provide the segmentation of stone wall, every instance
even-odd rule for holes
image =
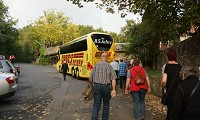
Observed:
[[[196,36],[190,38],[184,41],[180,42],[181,43],[172,47],[172,48],[176,50],[177,52],[178,62],[183,66],[191,66],[195,68],[195,69],[199,71],[200,63],[200,35],[196,35]]]
[[[196,35],[196,36],[190,38],[179,43],[180,44],[175,45],[168,49],[172,49],[176,50],[177,54],[178,61],[183,67],[186,66],[191,66],[195,68],[196,70],[200,72],[199,70],[200,64],[200,35]],[[160,84],[161,80],[161,76],[157,76],[157,77],[150,76],[151,80],[151,83],[152,93],[160,97],[161,95]],[[161,71],[162,66],[167,62],[166,58],[166,54],[165,51],[161,51],[157,60],[158,62],[158,69]]]

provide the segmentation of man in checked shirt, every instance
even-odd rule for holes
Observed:
[[[107,53],[103,53],[101,56],[102,61],[96,64],[93,69],[90,75],[90,82],[93,82],[94,84],[94,99],[92,115],[92,120],[98,120],[99,112],[102,101],[103,99],[103,109],[102,120],[108,120],[109,114],[109,109],[111,96],[114,97],[116,96],[116,90],[115,92],[116,84],[116,79],[117,77],[114,70],[113,69],[110,64],[107,63],[108,58],[108,54]],[[111,88],[111,84],[112,86],[112,91]]]

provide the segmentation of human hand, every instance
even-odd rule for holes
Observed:
[[[125,92],[125,94],[128,94],[129,92],[130,91],[126,89]]]
[[[147,92],[151,92],[151,88],[149,87],[147,91]]]
[[[111,96],[114,97],[116,97],[116,91],[114,90],[111,91]]]

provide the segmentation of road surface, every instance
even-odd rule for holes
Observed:
[[[21,68],[21,74],[19,79],[18,88],[16,95],[11,98],[0,101],[0,120],[21,120],[19,119],[28,120],[90,120],[91,116],[92,106],[92,101],[85,103],[83,99],[82,93],[88,83],[88,80],[77,80],[71,77],[72,76],[67,76],[67,80],[63,82],[62,76],[54,67],[50,66],[43,66],[28,64],[19,64]],[[124,95],[122,90],[118,90],[116,98],[112,98],[111,103],[109,120],[133,120],[132,113],[132,100],[130,95]],[[165,114],[161,113],[155,108],[147,104],[147,120],[164,120]],[[99,116],[101,117],[102,109]]]

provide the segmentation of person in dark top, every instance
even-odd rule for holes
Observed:
[[[177,89],[175,93],[174,101],[174,105],[171,111],[170,116],[170,120],[200,120],[200,88],[199,81],[200,83],[198,76],[197,77],[197,72],[191,67],[185,67],[181,73],[181,74],[183,77],[183,83],[180,84]],[[196,91],[192,91],[196,89]]]
[[[168,108],[166,120],[170,120],[169,117],[172,107],[173,109],[174,100],[173,102],[174,96],[174,94],[178,86],[182,81],[180,77],[181,65],[176,62],[176,52],[173,50],[169,50],[167,54],[168,62],[167,64],[163,66],[162,79],[161,86],[162,90],[166,89],[168,97],[167,98],[167,110]]]
[[[65,60],[62,65],[61,69],[63,73],[64,80],[66,80],[66,76],[68,68],[68,65]]]

